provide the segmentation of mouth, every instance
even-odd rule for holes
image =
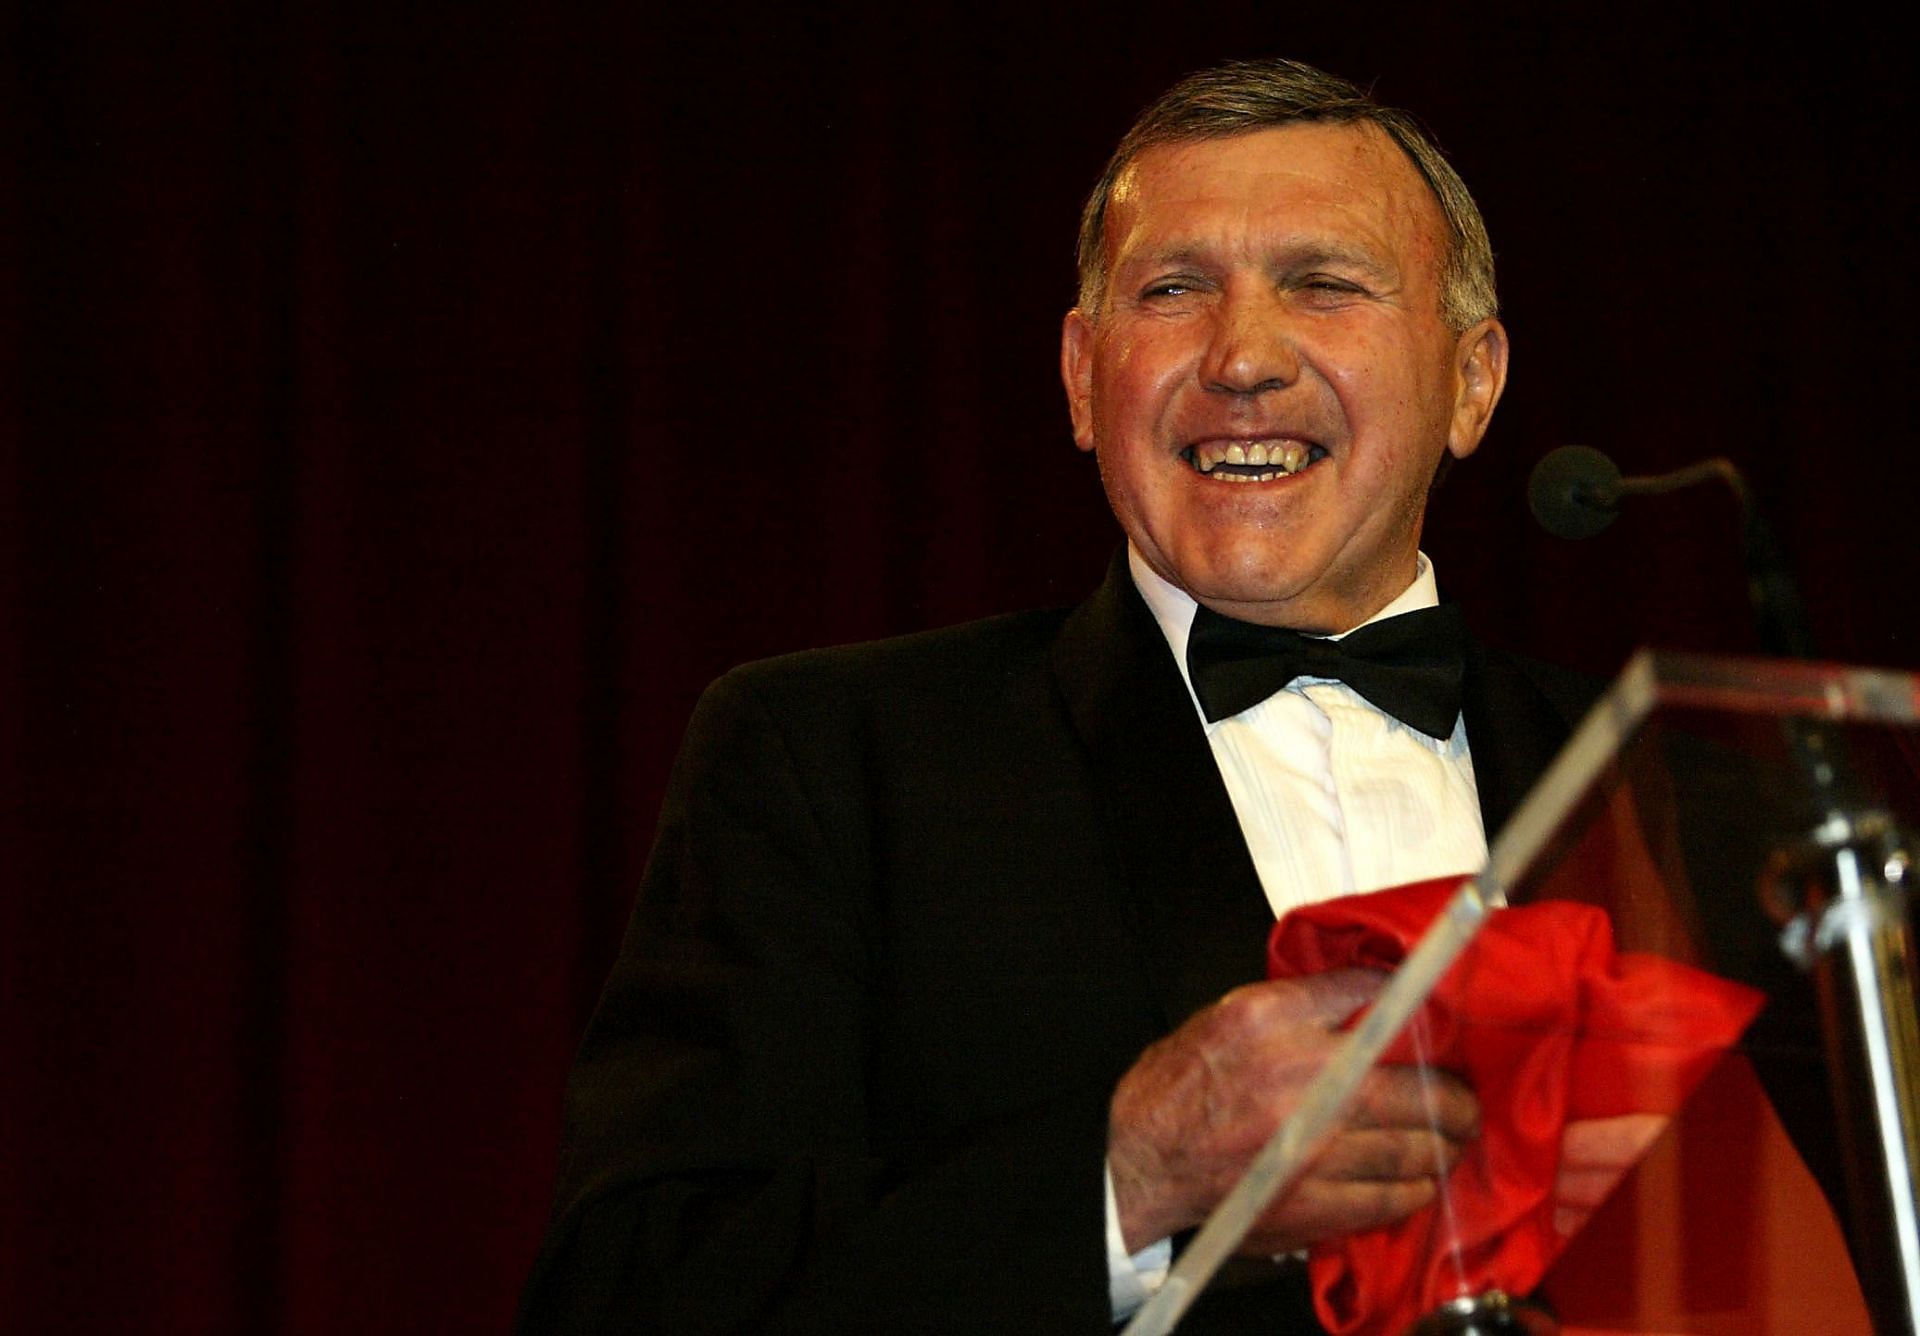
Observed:
[[[1191,445],[1180,452],[1180,457],[1199,474],[1213,480],[1225,482],[1266,482],[1300,473],[1328,455],[1323,447],[1295,439],[1282,437],[1256,440],[1207,440]]]

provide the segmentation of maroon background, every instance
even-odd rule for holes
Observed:
[[[980,1],[937,13],[757,10],[706,4],[583,18],[482,4],[440,10],[24,6],[0,34],[0,497],[5,747],[0,765],[0,1325],[10,1330],[396,1332],[503,1328],[543,1225],[567,1060],[616,944],[679,730],[702,683],[740,659],[1079,597],[1115,541],[1090,464],[1071,449],[1053,368],[1079,198],[1131,113],[1180,72],[1229,55],[1292,53],[1366,82],[1429,119],[1480,195],[1500,256],[1515,376],[1488,442],[1447,486],[1428,547],[1493,638],[1606,673],[1637,643],[1750,650],[1730,503],[1714,493],[1652,501],[1585,546],[1546,539],[1523,516],[1526,470],[1556,443],[1594,443],[1641,472],[1724,451],[1746,465],[1796,557],[1833,657],[1916,667],[1912,49],[1843,10],[1792,23],[1746,8],[1491,5],[1378,8],[1185,3],[1154,11]]]

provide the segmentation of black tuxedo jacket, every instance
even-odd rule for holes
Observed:
[[[569,1084],[567,1144],[553,1223],[522,1304],[523,1331],[1108,1333],[1103,1191],[1108,1102],[1115,1083],[1146,1046],[1232,987],[1260,978],[1271,914],[1180,674],[1120,556],[1096,596],[1073,612],[1026,614],[875,644],[798,655],[739,668],[708,690],[688,731],[631,927]],[[1592,691],[1545,670],[1479,649],[1470,660],[1465,715],[1487,830],[1495,831],[1566,736]],[[1316,1332],[1298,1284],[1205,1295],[1182,1332]]]

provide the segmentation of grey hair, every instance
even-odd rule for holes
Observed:
[[[1097,318],[1108,280],[1104,243],[1106,216],[1113,191],[1121,175],[1148,149],[1162,145],[1233,136],[1296,123],[1372,124],[1390,137],[1408,157],[1432,191],[1445,220],[1448,236],[1441,267],[1441,315],[1449,327],[1458,333],[1498,313],[1493,253],[1481,214],[1463,180],[1419,123],[1407,112],[1379,104],[1356,85],[1300,62],[1278,58],[1225,64],[1187,76],[1146,108],[1121,140],[1083,208],[1078,239],[1079,305],[1089,318]]]

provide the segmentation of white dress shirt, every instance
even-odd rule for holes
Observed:
[[[1301,677],[1274,696],[1234,716],[1202,725],[1264,891],[1276,917],[1300,905],[1446,875],[1478,872],[1488,856],[1464,725],[1457,719],[1450,739],[1437,740],[1392,718],[1337,681]],[[1164,1239],[1130,1258],[1124,1249],[1110,1174],[1107,1185],[1107,1237],[1113,1313],[1117,1321],[1139,1307],[1166,1277],[1171,1245]],[[1186,661],[1187,641],[1196,605],[1189,596],[1160,577],[1130,548],[1130,571],[1193,694]],[[1368,622],[1438,605],[1437,587],[1431,562],[1421,553],[1414,582]]]

